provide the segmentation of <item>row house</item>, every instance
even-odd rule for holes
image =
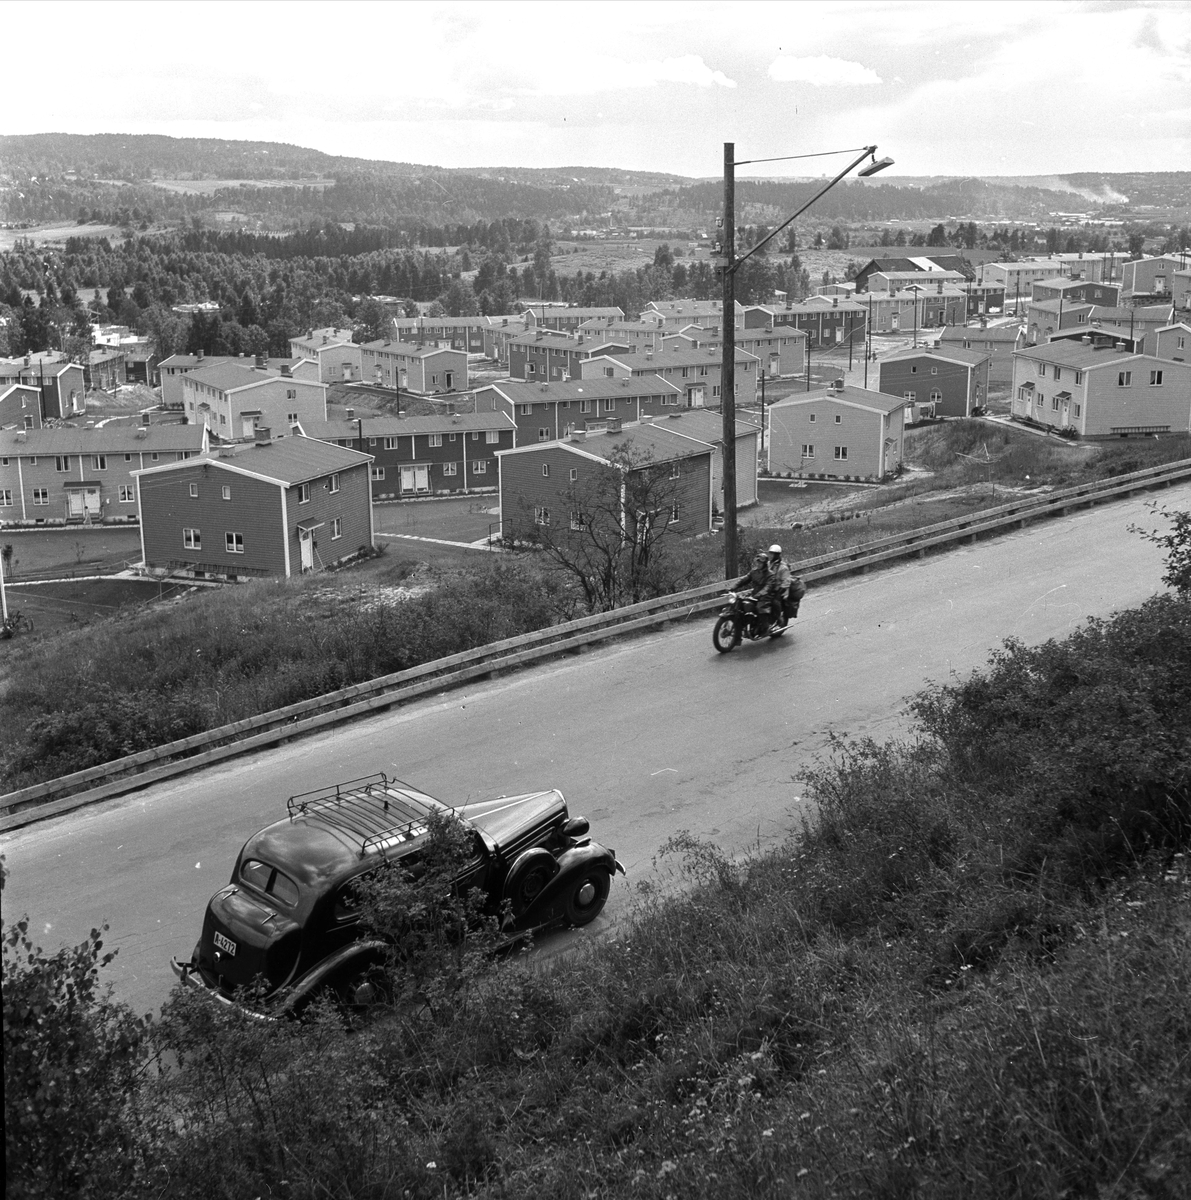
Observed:
[[[689,325],[710,326],[723,326],[723,306],[721,301],[685,299],[669,301],[651,301],[640,315],[643,321],[657,320],[667,327],[678,328]],[[738,317],[743,306],[736,304]]]
[[[967,313],[968,319],[980,318],[991,313],[1001,313],[1005,305],[1005,295],[1004,288],[998,285],[990,284],[981,285],[968,282],[964,288],[967,298]]]
[[[905,350],[888,356],[880,362],[878,388],[883,393],[900,397],[912,406],[916,416],[924,410],[937,417],[967,418],[984,405],[988,396],[990,353],[951,345]]]
[[[983,285],[988,284],[1003,288],[1007,304],[1013,305],[1015,311],[1019,311],[1023,300],[1028,301],[1032,295],[1033,284],[1037,281],[1066,277],[1069,273],[1064,263],[1058,260],[1049,259],[1008,262],[986,262],[981,265],[976,283]]]
[[[509,361],[509,346],[512,340],[525,334],[527,330],[526,322],[519,317],[501,316],[489,318],[491,323],[483,330],[483,353],[485,357],[507,368]]]
[[[1145,353],[1153,353],[1157,331],[1169,325],[1173,319],[1174,312],[1172,304],[1160,304],[1129,306],[1094,306],[1088,320],[1091,325],[1114,330],[1136,341],[1140,350]]]
[[[515,425],[515,446],[558,440],[574,429],[593,431],[606,427],[608,422],[637,423],[648,417],[662,417],[687,406],[683,390],[652,372],[641,377],[597,378],[538,384],[504,381],[477,389],[475,399],[476,413],[504,413]]]
[[[766,378],[797,377],[804,371],[807,334],[800,330],[789,328],[774,330],[744,328],[736,331],[734,338],[736,350],[756,357]],[[692,338],[693,348],[714,350],[722,354],[722,337],[717,329],[708,331],[708,336]]]
[[[963,281],[973,280],[975,274],[967,260],[959,255],[916,255],[912,256],[884,257],[871,260],[859,269],[853,280],[856,291],[861,292],[873,290],[869,281],[875,274],[908,273],[918,275],[942,272],[959,275]]]
[[[365,381],[419,395],[428,395],[459,392],[466,389],[468,382],[468,357],[465,351],[415,345],[386,338],[361,345],[362,376]]]
[[[317,370],[312,376],[316,381],[328,384],[359,381],[361,377],[361,352],[359,346],[352,341],[352,330],[329,327],[320,329],[309,329],[305,337],[291,338],[289,344],[290,353],[293,358],[302,361],[311,361],[317,364]]]
[[[489,318],[477,315],[469,317],[436,317],[420,316],[409,318],[394,318],[392,324],[399,340],[416,344],[431,345],[458,350],[468,354],[484,354],[484,332],[489,324]]]
[[[713,512],[723,513],[723,419],[720,413],[708,410],[690,409],[667,413],[665,427],[669,432],[692,438],[713,447],[712,480]],[[735,458],[736,502],[739,510],[759,503],[758,483],[761,427],[749,421],[737,419],[735,423]],[[644,419],[662,420],[657,417]]]
[[[685,407],[719,406],[721,399],[722,354],[714,348],[668,351],[660,353],[598,356],[580,363],[583,380],[603,378],[639,378],[653,374],[682,389]],[[737,348],[735,360],[735,395],[737,404],[755,406],[759,401],[761,362],[757,357]]]
[[[90,389],[96,389],[112,393],[126,382],[124,356],[118,349],[109,347],[100,347],[89,352],[88,359],[84,374],[85,385]]]
[[[260,428],[283,432],[304,421],[326,418],[326,385],[312,380],[295,378],[287,361],[278,374],[266,367],[264,358],[258,358],[255,368],[236,360],[194,370],[182,376],[183,410],[188,421],[206,426],[222,439],[229,440],[255,436],[255,431]]]
[[[15,358],[0,358],[0,390],[17,383],[36,387],[40,394],[41,415],[43,419],[65,419],[85,413],[85,371],[83,365],[69,361],[61,351],[47,350]]]
[[[872,333],[908,332],[914,329],[921,331],[953,325],[963,325],[966,320],[966,296],[963,291],[940,284],[928,287],[912,286],[902,291],[887,293],[868,292],[865,299],[870,316]]]
[[[1084,279],[1095,282],[1113,283],[1121,280],[1123,267],[1128,257],[1127,251],[1106,251],[1102,252],[1072,252],[1056,253],[1046,256],[1048,261],[1058,262],[1063,265],[1066,274],[1073,279]]]
[[[1016,354],[1011,409],[1013,417],[1050,428],[1074,430],[1081,437],[1122,437],[1187,432],[1191,425],[1191,365],[1121,348],[1121,343],[1096,345],[1089,334],[1086,339],[1066,339],[1022,350]]]
[[[1114,306],[1118,304],[1120,296],[1120,288],[1116,285],[1103,282],[1078,279],[1056,278],[1034,282],[1032,286],[1031,302],[1058,300],[1073,302]]]
[[[202,425],[164,424],[143,425],[116,424],[82,428],[64,426],[0,432],[0,521],[18,521],[31,524],[108,523],[135,521],[137,517],[135,472],[149,466],[177,462],[205,452],[209,445],[207,430]]]
[[[1136,353],[1142,352],[1142,339],[1133,339],[1114,329],[1085,324],[1055,332],[1049,341],[1078,340],[1099,348],[1108,348]]]
[[[939,338],[939,349],[961,348],[983,352],[989,356],[989,383],[1012,383],[1013,353],[1025,345],[1025,332],[1022,326],[1015,324],[977,327],[965,326],[948,326]]]
[[[940,284],[955,288],[961,288],[968,282],[964,272],[936,270],[931,272],[890,270],[873,272],[867,280],[866,292],[895,292],[903,290],[912,284],[930,288]],[[924,279],[924,274],[929,274],[929,279]]]
[[[903,461],[906,412],[910,403],[903,398],[838,382],[829,387],[771,403],[766,410],[767,468],[770,474],[842,479],[879,480],[891,475]]]
[[[1154,354],[1158,357],[1181,363],[1191,360],[1191,325],[1185,322],[1178,322],[1156,331],[1154,338]],[[0,406],[4,398],[0,397]]]
[[[368,454],[372,460],[370,473],[373,500],[394,500],[430,495],[446,495],[495,490],[497,483],[497,452],[515,446],[516,431],[513,419],[506,412],[489,410],[465,414],[438,414],[420,417],[379,417],[311,422],[300,427],[305,435]]]
[[[40,429],[42,425],[40,389],[30,384],[13,383],[8,385],[0,384],[0,429]]]
[[[864,345],[868,328],[868,303],[837,297],[811,297],[804,301],[777,306],[762,307],[760,311],[768,316],[774,331],[799,330],[806,336],[806,349],[829,348],[851,342],[860,348]]]
[[[570,335],[537,329],[509,342],[509,373],[511,378],[530,382],[557,381],[580,377],[580,364],[585,360],[600,354],[628,354],[632,348],[626,343],[604,337],[588,338],[585,334]]]
[[[592,319],[604,319],[623,320],[625,313],[617,306],[590,307],[577,307],[542,305],[537,306],[527,305],[522,315],[528,330],[539,328],[550,329],[563,332],[577,332],[581,324]]]
[[[579,536],[595,521],[611,520],[630,537],[641,522],[664,522],[675,536],[686,537],[709,534],[713,527],[713,446],[671,431],[669,421],[651,421],[625,427],[616,422],[598,431],[575,430],[560,440],[520,447],[500,454],[500,501],[502,538],[521,541]],[[662,511],[634,512],[623,507],[634,489],[621,486],[621,511],[612,514],[606,510],[615,493],[604,481],[610,466],[624,473],[635,470],[665,473],[651,493]],[[624,453],[643,465],[626,468],[619,464]]]
[[[372,550],[374,538],[373,510],[368,480],[369,455],[299,436],[261,437],[258,441],[221,446],[206,456],[136,471],[143,563],[152,573],[233,580],[257,577],[284,577],[324,569]]]
[[[1171,299],[1174,307],[1177,311],[1186,312],[1191,310],[1191,268],[1173,272],[1172,281]]]
[[[1174,255],[1163,255],[1145,258],[1124,263],[1122,269],[1122,292],[1128,296],[1169,296],[1173,289],[1173,277],[1176,272],[1188,270],[1191,263],[1188,253]]]
[[[1025,328],[1027,345],[1035,345],[1049,341],[1060,332],[1087,325],[1094,310],[1094,305],[1058,299],[1032,301],[1028,308]]]
[[[183,377],[199,369],[229,363],[250,367],[273,374],[281,374],[283,367],[290,367],[291,374],[304,360],[299,357],[288,358],[256,356],[251,359],[247,356],[207,355],[201,349],[195,354],[174,354],[161,361],[158,367],[163,407],[172,410],[184,409],[183,392]]]

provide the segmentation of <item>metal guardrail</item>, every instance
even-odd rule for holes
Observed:
[[[219,762],[393,707],[422,695],[564,653],[580,652],[585,646],[721,607],[726,583],[718,581],[690,590],[579,619],[456,654],[364,682],[0,796],[0,833]],[[1080,507],[1191,479],[1191,461],[1183,461],[1012,502],[976,513],[798,562],[792,565],[808,583],[864,570],[910,555],[922,556],[929,549],[967,540]]]

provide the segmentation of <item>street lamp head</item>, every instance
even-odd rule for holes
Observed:
[[[874,160],[857,172],[857,177],[870,177],[892,165],[895,161],[887,156],[878,160],[874,158]]]

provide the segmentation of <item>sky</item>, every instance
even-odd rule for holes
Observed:
[[[341,155],[458,167],[605,166],[712,178],[722,171],[724,141],[735,143],[737,160],[804,154],[875,144],[896,163],[885,175],[1042,175],[1080,171],[1191,170],[1191,0],[904,0],[739,0],[729,3],[598,0],[462,3],[398,2],[128,3],[7,0],[3,8],[3,39],[10,48],[39,45],[38,54],[16,56],[34,74],[19,87],[11,77],[0,116],[0,132],[147,133],[287,142]],[[737,176],[833,173],[834,158],[740,167]]]

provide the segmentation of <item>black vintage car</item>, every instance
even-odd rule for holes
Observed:
[[[250,837],[239,854],[230,882],[209,901],[201,937],[189,962],[171,961],[178,978],[227,1002],[263,977],[266,984],[265,1007],[270,1014],[297,1011],[318,991],[329,987],[350,1001],[363,1002],[372,991],[370,975],[385,958],[386,944],[363,934],[353,900],[352,883],[390,859],[414,866],[428,838],[428,819],[433,812],[456,816],[474,835],[474,855],[456,884],[463,890],[482,889],[492,912],[505,912],[510,933],[539,929],[558,922],[586,925],[603,909],[615,871],[625,872],[612,851],[592,841],[586,818],[570,818],[564,797],[554,789],[451,807],[399,781],[380,774],[290,798],[288,816]]]

